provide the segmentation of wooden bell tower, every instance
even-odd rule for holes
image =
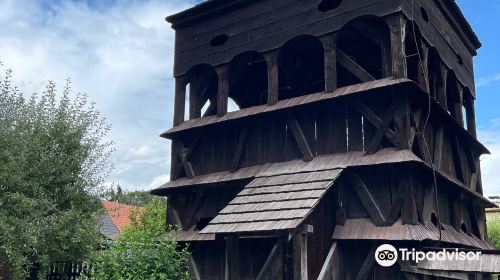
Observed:
[[[189,267],[192,279],[288,279],[292,280],[363,279],[443,279],[447,277],[468,277],[472,273],[465,265],[462,271],[450,271],[400,262],[386,269],[375,263],[374,253],[378,245],[385,243],[400,247],[432,250],[448,248],[487,250],[493,248],[487,241],[484,208],[493,205],[482,196],[479,156],[489,152],[476,138],[473,60],[480,43],[454,0],[301,0],[210,0],[167,18],[176,31],[174,73],[176,82],[173,127],[160,136],[172,140],[171,180],[151,193],[168,197],[168,223],[178,225],[181,230],[175,235],[179,242],[188,242],[192,251]],[[484,275],[476,271],[472,279],[483,279]]]

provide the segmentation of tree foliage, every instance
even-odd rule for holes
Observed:
[[[84,259],[94,250],[99,240],[99,236],[96,215],[100,208],[97,193],[104,177],[110,172],[111,165],[108,159],[112,149],[112,143],[103,140],[110,129],[103,118],[84,94],[79,94],[72,98],[70,94],[70,80],[59,95],[53,82],[49,82],[41,95],[36,93],[26,98],[11,82],[11,71],[7,70],[0,82],[0,255],[9,268],[13,279],[21,279],[25,271],[33,262],[40,264],[43,270],[51,263],[62,261],[76,261]]]
[[[132,224],[124,229],[124,231],[117,240],[108,244],[108,248],[102,251],[98,252],[93,266],[92,279],[98,280],[157,279],[180,280],[189,279],[188,273],[186,269],[186,263],[189,256],[189,253],[186,247],[180,248],[176,241],[172,238],[172,229],[165,231],[166,227],[165,219],[166,211],[163,199],[155,198],[148,204],[140,215],[131,214]]]
[[[490,241],[496,248],[500,249],[500,218],[496,217],[498,218],[493,218],[492,220],[488,220],[487,225],[488,230],[488,234]]]
[[[155,197],[147,191],[123,191],[119,184],[114,184],[104,191],[103,192],[101,197],[109,201],[125,204],[137,206],[144,206],[152,202]]]

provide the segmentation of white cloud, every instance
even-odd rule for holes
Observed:
[[[165,175],[161,175],[153,179],[149,185],[148,184],[148,189],[153,189],[158,187],[164,184],[169,181],[170,177],[170,175],[168,174],[163,174]]]
[[[46,80],[54,80],[61,88],[65,78],[71,77],[74,91],[87,93],[97,103],[97,107],[113,126],[110,136],[116,144],[116,152],[112,159],[117,167],[108,180],[118,182],[128,189],[146,188],[151,180],[166,173],[169,165],[169,142],[157,136],[171,126],[173,91],[172,76],[174,33],[164,20],[165,16],[188,7],[190,0],[110,1],[53,1],[1,0],[0,6],[0,60],[5,66],[14,69],[14,80],[25,93],[42,90]]]
[[[488,77],[482,77],[477,80],[476,85],[478,87],[480,87],[485,86],[497,81],[500,81],[500,73],[495,74],[497,75],[486,76]]]
[[[500,194],[500,176],[498,176],[500,169],[500,131],[493,126],[488,127],[490,128],[482,129],[478,129],[478,136],[480,140],[485,144],[490,151],[492,155],[483,155],[481,158],[481,167],[483,187],[483,191],[485,195],[491,195]],[[494,124],[495,122],[491,122]]]

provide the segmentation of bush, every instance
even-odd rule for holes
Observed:
[[[490,241],[496,248],[500,249],[500,218],[495,218],[490,221],[487,222],[488,233]]]
[[[147,205],[137,221],[135,213],[131,215],[132,225],[127,227],[119,238],[116,241],[107,243],[108,248],[98,253],[93,266],[92,279],[99,280],[157,279],[174,280],[185,280],[189,279],[186,263],[190,255],[186,247],[180,248],[176,241],[172,238],[173,228],[166,231],[165,222],[166,208],[163,200],[159,198],[155,198],[152,202]]]

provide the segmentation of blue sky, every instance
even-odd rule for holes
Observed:
[[[119,183],[127,189],[149,189],[168,180],[170,151],[169,142],[157,136],[172,124],[173,81],[172,76],[174,33],[163,19],[168,15],[192,6],[197,0],[84,0],[80,1],[46,0],[39,1],[25,0],[0,0],[0,60],[5,66],[14,70],[15,81],[25,93],[42,90],[46,80],[53,80],[62,88],[65,78],[71,77],[75,92],[87,92],[113,127],[110,136],[116,142],[116,151],[112,158],[116,168],[107,181]],[[493,154],[482,159],[483,178],[486,194],[500,194],[500,179],[496,175],[500,169],[500,111],[496,108],[500,103],[499,91],[500,87],[500,38],[498,28],[500,20],[500,0],[458,0],[459,3],[484,45],[475,61],[476,80],[478,85],[477,118],[480,138],[490,149]]]

